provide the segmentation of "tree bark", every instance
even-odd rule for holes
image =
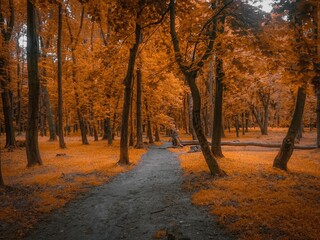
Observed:
[[[188,83],[189,86],[192,93],[193,101],[193,107],[192,111],[193,119],[192,117],[193,123],[193,127],[197,136],[197,138],[201,147],[202,152],[212,175],[224,175],[224,173],[220,168],[211,150],[210,149],[209,144],[203,132],[201,121],[201,99],[200,94],[195,82],[196,78],[196,72],[192,72],[186,75],[186,76]]]
[[[155,142],[160,142],[160,137],[158,124],[155,124]]]
[[[49,129],[49,135],[50,133],[49,141],[56,141],[57,139],[55,128],[55,124],[54,124],[52,112],[51,108],[50,99],[46,86],[43,86],[44,102],[46,109],[47,118]]]
[[[192,63],[189,68],[183,63],[183,59],[180,50],[178,37],[176,32],[175,19],[175,0],[170,0],[170,33],[172,41],[175,54],[175,59],[180,68],[181,71],[185,76],[191,91],[193,103],[192,114],[193,126],[200,144],[202,151],[204,157],[207,164],[212,175],[218,175],[222,176],[226,174],[220,169],[220,168],[210,148],[206,137],[203,132],[201,121],[201,99],[199,91],[196,82],[197,73],[203,65],[205,60],[211,55],[212,50],[215,36],[211,36],[210,40],[208,44],[205,52],[197,63],[194,62],[194,57]]]
[[[317,107],[316,112],[317,116],[316,120],[317,119],[317,145],[319,149],[320,147],[320,83],[319,84],[317,92]],[[320,81],[319,79],[319,83]]]
[[[7,20],[3,18],[2,9],[0,9],[0,22],[2,42],[0,57],[0,74],[2,93],[1,93],[3,108],[4,119],[5,123],[6,139],[6,143],[5,147],[15,148],[15,133],[13,121],[13,108],[11,98],[11,92],[9,88],[9,84],[11,80],[10,77],[10,71],[9,67],[10,59],[10,54],[9,41],[10,41],[14,24],[14,10],[13,1],[9,0],[9,6],[10,16]],[[7,27],[5,27],[5,21]]]
[[[245,132],[248,132],[249,120],[249,113],[247,110],[245,113],[245,130],[246,128]]]
[[[189,96],[189,133],[191,133],[193,140],[196,140],[197,138],[193,125],[193,114],[192,116],[193,112],[193,97],[191,93]]]
[[[2,161],[1,160],[3,159],[0,158],[0,187],[4,187],[5,186],[2,174],[2,166],[1,168]]]
[[[141,28],[140,24],[136,21],[135,32],[135,42],[130,50],[129,60],[127,72],[124,83],[125,85],[125,89],[123,106],[122,115],[121,132],[120,141],[120,155],[119,164],[129,164],[128,141],[128,130],[129,118],[129,114],[131,103],[131,96],[133,76],[137,52],[138,52],[138,48],[140,43],[141,32]],[[139,16],[137,16],[138,20]]]
[[[216,77],[215,81],[216,85],[215,94],[215,98],[214,117],[213,124],[212,139],[211,150],[214,156],[220,158],[224,157],[221,147],[222,124],[222,114],[223,92],[223,87],[222,82],[224,77],[223,66],[223,62],[221,58],[217,56],[216,57]]]
[[[142,123],[142,114],[141,112],[142,108],[141,104],[142,106],[142,82],[141,69],[137,69],[137,73],[136,71],[137,77],[137,91],[136,110],[136,128],[137,140],[135,148],[143,148],[143,142]]]
[[[62,82],[62,5],[63,4],[59,3],[58,12],[59,12],[58,17],[58,30],[57,51],[58,71],[58,128],[59,142],[59,146],[61,149],[66,148],[66,145],[64,140],[63,127],[63,103]]]
[[[8,85],[5,83],[3,83],[2,86],[2,93],[1,93],[3,108],[4,118],[5,126],[6,138],[6,142],[5,147],[8,148],[14,148],[15,146],[15,134],[13,121],[12,112],[12,103],[10,97],[10,91]],[[1,69],[1,65],[0,67]]]
[[[237,114],[235,117],[235,123],[236,137],[239,137],[239,118]]]
[[[243,111],[241,114],[242,128],[242,135],[245,135],[245,122],[244,117],[245,119]]]
[[[300,129],[303,114],[306,96],[305,90],[303,87],[299,87],[296,101],[294,113],[286,136],[283,140],[280,150],[274,160],[273,165],[274,167],[279,168],[283,170],[287,170],[287,164],[293,152],[294,147],[295,139],[298,133],[299,127]]]
[[[145,99],[146,114],[147,116],[147,136],[150,144],[153,144],[154,143],[152,134],[152,130],[150,118],[149,106],[148,105],[147,99]]]
[[[30,0],[28,0],[27,3],[27,52],[28,74],[28,85],[29,89],[28,100],[29,98],[28,107],[28,114],[26,134],[26,150],[28,165],[26,166],[30,167],[36,165],[41,165],[42,161],[39,150],[38,141],[38,120],[39,118],[38,113],[39,107],[40,85],[38,67],[38,55],[39,51],[38,46],[38,41],[36,25],[36,20],[35,7]]]

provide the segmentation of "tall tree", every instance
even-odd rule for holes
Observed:
[[[75,98],[77,106],[77,114],[79,122],[80,130],[81,134],[82,144],[86,144],[85,145],[89,144],[88,140],[87,139],[87,131],[86,122],[84,117],[81,111],[80,100],[80,96],[78,92],[77,75],[77,68],[76,70],[77,63],[76,54],[75,52],[77,48],[79,42],[79,38],[82,30],[83,28],[83,22],[85,13],[85,9],[83,3],[82,6],[81,14],[80,18],[80,22],[77,34],[75,35],[74,35],[69,21],[69,17],[70,19],[72,18],[68,16],[69,12],[66,10],[67,14],[67,18],[66,20],[69,32],[70,40],[70,45],[72,64],[72,78],[75,96]]]
[[[58,34],[57,47],[58,77],[58,127],[59,143],[59,147],[62,148],[66,148],[66,145],[64,140],[63,119],[63,103],[62,82],[62,12],[62,3],[58,3]]]
[[[201,117],[201,98],[199,90],[196,84],[196,81],[199,70],[203,67],[204,61],[208,59],[211,54],[213,48],[215,37],[215,33],[214,29],[213,20],[217,17],[224,7],[218,10],[217,10],[216,14],[207,21],[205,29],[210,33],[210,38],[206,46],[204,54],[195,61],[196,52],[196,48],[198,44],[197,41],[192,54],[191,64],[188,65],[184,63],[182,55],[180,51],[179,40],[176,31],[176,20],[175,2],[174,0],[170,0],[170,32],[172,40],[175,56],[176,61],[181,71],[184,75],[191,91],[193,101],[192,118],[193,122],[193,126],[200,144],[204,157],[212,175],[224,175],[224,172],[220,168],[213,154],[210,149],[209,144],[204,133],[202,128]]]
[[[36,165],[41,165],[42,161],[39,150],[38,141],[38,119],[40,88],[40,84],[38,66],[38,59],[39,49],[37,32],[36,17],[35,7],[31,0],[27,0],[27,53],[28,75],[28,85],[29,89],[28,100],[28,114],[26,134],[26,149],[28,165],[26,166],[30,167]]]
[[[293,7],[289,13],[288,16],[294,30],[294,46],[297,53],[297,69],[300,74],[300,81],[301,86],[299,87],[293,116],[286,136],[283,140],[281,147],[277,155],[274,160],[273,165],[274,167],[279,168],[283,170],[287,170],[287,164],[293,152],[295,141],[301,126],[304,108],[306,96],[306,84],[308,80],[308,76],[305,70],[309,64],[309,62],[305,60],[309,58],[308,54],[307,47],[304,43],[303,36],[303,19],[301,13],[300,15],[297,8],[300,2],[299,1],[296,3],[294,3]]]
[[[5,186],[2,174],[1,160],[0,158],[0,188]]]
[[[287,133],[284,139],[283,139],[281,147],[277,155],[274,160],[273,165],[274,167],[279,168],[283,170],[287,170],[287,164],[293,152],[294,147],[295,139],[298,133],[299,129],[301,125],[304,107],[306,96],[305,90],[303,87],[299,87],[297,96],[296,101],[295,110]]]
[[[143,148],[143,142],[142,123],[142,83],[142,79],[141,68],[138,68],[137,71],[137,86],[136,113],[136,127],[137,141],[135,147],[136,148]]]
[[[221,145],[222,127],[222,116],[223,94],[223,86],[224,72],[223,67],[222,52],[221,41],[216,44],[216,48],[215,69],[216,67],[215,80],[216,86],[215,90],[214,113],[212,132],[212,137],[211,150],[214,156],[219,157],[224,157],[222,151]],[[225,16],[219,16],[215,21],[216,29],[216,34],[218,38],[223,32],[224,30]],[[221,7],[222,3],[220,0],[219,7]]]
[[[0,42],[1,46],[0,55],[0,79],[2,92],[1,93],[3,108],[3,112],[5,121],[6,141],[5,147],[15,147],[15,133],[13,121],[13,116],[12,112],[13,110],[11,98],[12,93],[10,89],[10,82],[11,82],[9,66],[10,60],[10,53],[9,42],[11,38],[14,25],[14,9],[13,0],[8,0],[8,2],[2,1],[0,3],[0,23],[1,37]],[[5,8],[8,8],[9,10],[8,16],[5,16]]]
[[[133,76],[136,58],[141,38],[141,32],[142,32],[140,23],[138,21],[142,12],[143,8],[142,3],[144,1],[139,1],[139,8],[137,12],[135,28],[135,41],[133,45],[130,50],[129,60],[128,65],[126,76],[124,82],[125,86],[125,90],[123,106],[122,115],[121,131],[120,144],[120,155],[119,164],[129,164],[128,141],[128,130],[129,118],[129,114],[131,103],[131,96]]]

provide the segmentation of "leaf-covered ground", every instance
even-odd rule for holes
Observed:
[[[223,178],[213,179],[210,175],[201,153],[187,153],[189,146],[182,149],[175,149],[179,154],[181,165],[185,173],[185,180],[184,187],[188,190],[193,192],[192,201],[195,205],[208,206],[212,214],[219,216],[220,223],[224,225],[240,239],[318,239],[320,235],[320,153],[319,149],[311,150],[295,150],[288,164],[289,171],[285,172],[272,168],[273,160],[277,153],[277,149],[254,147],[223,147],[224,158],[218,160],[221,168],[227,172],[228,176]],[[249,132],[244,136],[240,136],[239,141],[280,142],[286,133],[284,129],[275,129],[266,136],[261,136],[259,132]],[[299,145],[315,145],[315,133],[305,132]],[[228,141],[235,139],[234,134],[226,132]]]
[[[17,148],[13,152],[9,152],[5,149],[1,148],[1,154],[2,170],[6,187],[5,189],[0,189],[0,239],[14,239],[23,237],[25,233],[36,224],[39,219],[47,213],[64,206],[71,200],[89,191],[93,186],[97,186],[109,181],[109,179],[119,173],[132,169],[137,163],[146,150],[142,149],[130,149],[130,159],[133,164],[127,167],[117,165],[119,158],[119,143],[117,140],[112,146],[108,146],[107,141],[90,142],[90,145],[82,145],[78,137],[66,137],[67,149],[59,149],[58,142],[48,142],[46,138],[39,137],[39,142],[43,165],[30,168],[26,168],[27,162],[25,148]],[[5,140],[2,135],[1,144]]]

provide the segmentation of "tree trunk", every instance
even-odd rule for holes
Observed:
[[[147,99],[145,99],[146,114],[147,116],[147,136],[150,144],[153,144],[154,143],[152,134],[152,130],[150,118],[149,105],[148,107]]]
[[[263,104],[264,114],[263,124],[262,128],[263,128],[261,131],[262,135],[268,135],[268,128],[269,112],[270,95],[271,94],[263,94],[265,95],[260,94],[260,97]]]
[[[317,118],[317,145],[319,149],[320,147],[320,84],[319,84],[317,92],[317,107],[316,112],[317,116],[316,120]]]
[[[45,127],[45,114],[44,97],[43,90],[41,86],[40,87],[40,97],[39,102],[40,102],[39,106],[40,110],[39,108],[40,125],[40,135],[41,137],[45,136],[46,132]]]
[[[1,162],[2,159],[0,157],[0,188],[5,186],[2,174],[2,169],[1,164],[2,160]]]
[[[132,105],[134,104],[131,104],[130,113],[129,119],[130,125],[130,130],[129,145],[130,147],[134,146],[134,136],[133,121],[133,107]],[[134,96],[131,96],[131,100],[132,98]],[[132,92],[133,94],[133,91]],[[131,101],[132,103],[132,100]]]
[[[57,51],[58,71],[58,127],[59,143],[59,147],[63,149],[63,148],[67,148],[64,140],[63,127],[63,103],[62,82],[62,5],[63,4],[59,3],[58,12],[59,10],[58,23],[58,30]]]
[[[0,79],[2,91],[1,95],[2,95],[3,112],[4,116],[6,136],[6,143],[5,147],[15,148],[15,136],[13,120],[13,103],[11,99],[11,93],[9,84],[11,80],[10,77],[10,65],[9,67],[10,59],[10,53],[9,42],[11,38],[12,32],[14,25],[14,10],[13,1],[9,0],[9,7],[8,11],[11,16],[4,20],[2,11],[4,11],[0,6],[0,29],[2,41],[0,59]]]
[[[243,111],[241,115],[242,127],[242,135],[245,135],[245,120],[243,119],[245,118],[244,115]]]
[[[143,148],[143,142],[142,123],[142,113],[141,115],[142,106],[141,108],[142,102],[142,82],[141,69],[137,69],[137,73],[136,71],[137,77],[137,91],[136,110],[136,128],[137,140],[135,148]]]
[[[46,85],[41,88],[43,89],[44,99],[44,103],[46,108],[46,112],[49,129],[49,135],[50,133],[49,141],[56,141],[57,139],[55,128],[55,125],[53,119],[51,107],[49,94],[48,93]]]
[[[94,141],[98,141],[99,140],[97,128],[95,124],[93,126],[93,131]]]
[[[212,139],[211,150],[214,156],[220,158],[224,157],[221,147],[221,143],[222,123],[222,113],[223,91],[223,87],[222,83],[224,76],[223,67],[223,63],[222,59],[217,56],[216,59],[216,80],[215,98],[214,117],[213,124]]]
[[[210,60],[210,64],[209,81],[209,92],[210,110],[209,121],[210,131],[210,135],[213,136],[213,129],[214,107],[214,95],[213,90],[214,78],[213,59],[215,58],[211,57],[213,58]]]
[[[22,77],[21,76],[18,80],[17,87],[17,110],[16,123],[18,131],[18,133],[16,134],[21,135],[22,133],[22,120],[21,122],[22,114],[21,97],[22,80]],[[22,70],[23,72],[23,69]],[[23,76],[23,73],[22,74]]]
[[[140,42],[141,32],[141,27],[138,22],[137,24],[136,22],[135,31],[135,42],[131,49],[130,48],[130,53],[128,66],[127,73],[125,79],[125,90],[123,106],[122,115],[121,131],[120,144],[120,155],[119,164],[129,164],[128,141],[128,132],[129,114],[131,103],[131,96],[133,76],[136,58],[137,53]]]
[[[15,134],[13,120],[12,109],[12,105],[10,97],[10,91],[8,88],[8,84],[7,86],[3,86],[4,84],[2,86],[2,94],[1,92],[3,108],[5,126],[6,138],[6,142],[5,147],[8,148],[14,148],[15,146]],[[6,81],[5,79],[3,82]]]
[[[251,110],[252,114],[253,114],[260,129],[262,135],[267,135],[267,132],[265,132],[265,128],[263,120],[261,119],[261,115],[260,113],[255,106],[252,105],[250,106]]]
[[[248,132],[249,118],[249,113],[247,110],[245,113],[245,128],[246,128],[245,132]]]
[[[194,129],[200,144],[202,152],[212,175],[224,175],[224,173],[220,168],[211,150],[210,149],[209,144],[205,135],[203,132],[201,121],[201,99],[200,94],[195,81],[196,79],[197,74],[196,72],[192,72],[187,75],[186,76],[188,84],[192,93],[193,105],[192,113],[193,119],[192,117],[193,127]]]
[[[155,142],[160,142],[160,139],[159,128],[157,124],[155,124]]]
[[[28,73],[28,85],[29,89],[28,100],[28,114],[26,134],[26,150],[28,165],[26,166],[30,167],[36,165],[41,165],[42,161],[40,155],[38,143],[38,113],[39,107],[40,85],[39,77],[38,73],[38,40],[36,26],[36,19],[35,8],[31,1],[29,0],[27,2],[27,51]]]
[[[197,138],[194,128],[193,119],[193,97],[191,93],[189,96],[189,133],[193,134],[192,135],[193,140],[196,140]]]
[[[239,137],[239,118],[237,114],[235,117],[235,123],[236,137]]]
[[[287,170],[287,164],[293,152],[294,147],[295,139],[298,133],[299,127],[300,129],[303,114],[306,96],[305,89],[301,87],[299,87],[296,101],[294,113],[286,136],[283,140],[280,150],[274,160],[273,165],[274,167],[279,168],[283,170]]]

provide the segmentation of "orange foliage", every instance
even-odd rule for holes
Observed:
[[[276,149],[249,147],[222,147],[226,158],[218,160],[221,167],[227,172],[228,176],[223,178],[213,179],[210,175],[207,166],[201,153],[184,153],[188,150],[185,146],[182,150],[177,149],[173,151],[180,153],[181,165],[185,172],[185,188],[194,192],[192,196],[192,203],[199,205],[209,206],[212,214],[219,216],[219,221],[229,229],[241,239],[318,239],[320,231],[320,204],[319,200],[320,184],[320,155],[319,149],[307,151],[295,150],[293,155],[288,164],[289,173],[272,168],[273,159],[277,153]],[[303,142],[315,139],[313,134],[305,133]],[[271,133],[278,139],[282,133]],[[269,134],[265,139],[274,140]]]
[[[48,142],[44,139],[40,138],[40,150],[44,165],[31,168],[26,168],[26,156],[25,149],[18,149],[13,152],[8,152],[2,149],[1,157],[3,174],[5,183],[9,188],[5,190],[0,190],[0,222],[8,224],[11,237],[17,238],[23,236],[26,230],[34,225],[41,216],[41,214],[50,212],[55,209],[63,207],[66,203],[89,190],[94,186],[98,186],[107,182],[114,176],[119,173],[130,170],[135,165],[136,165],[146,150],[142,149],[129,149],[130,159],[132,164],[129,166],[121,166],[117,164],[119,157],[119,143],[117,140],[112,146],[108,146],[106,141],[91,142],[90,146],[82,145],[78,137],[66,137],[68,149],[59,149],[57,142]],[[16,224],[16,227],[12,227],[11,224]],[[56,156],[58,152],[61,156]]]

